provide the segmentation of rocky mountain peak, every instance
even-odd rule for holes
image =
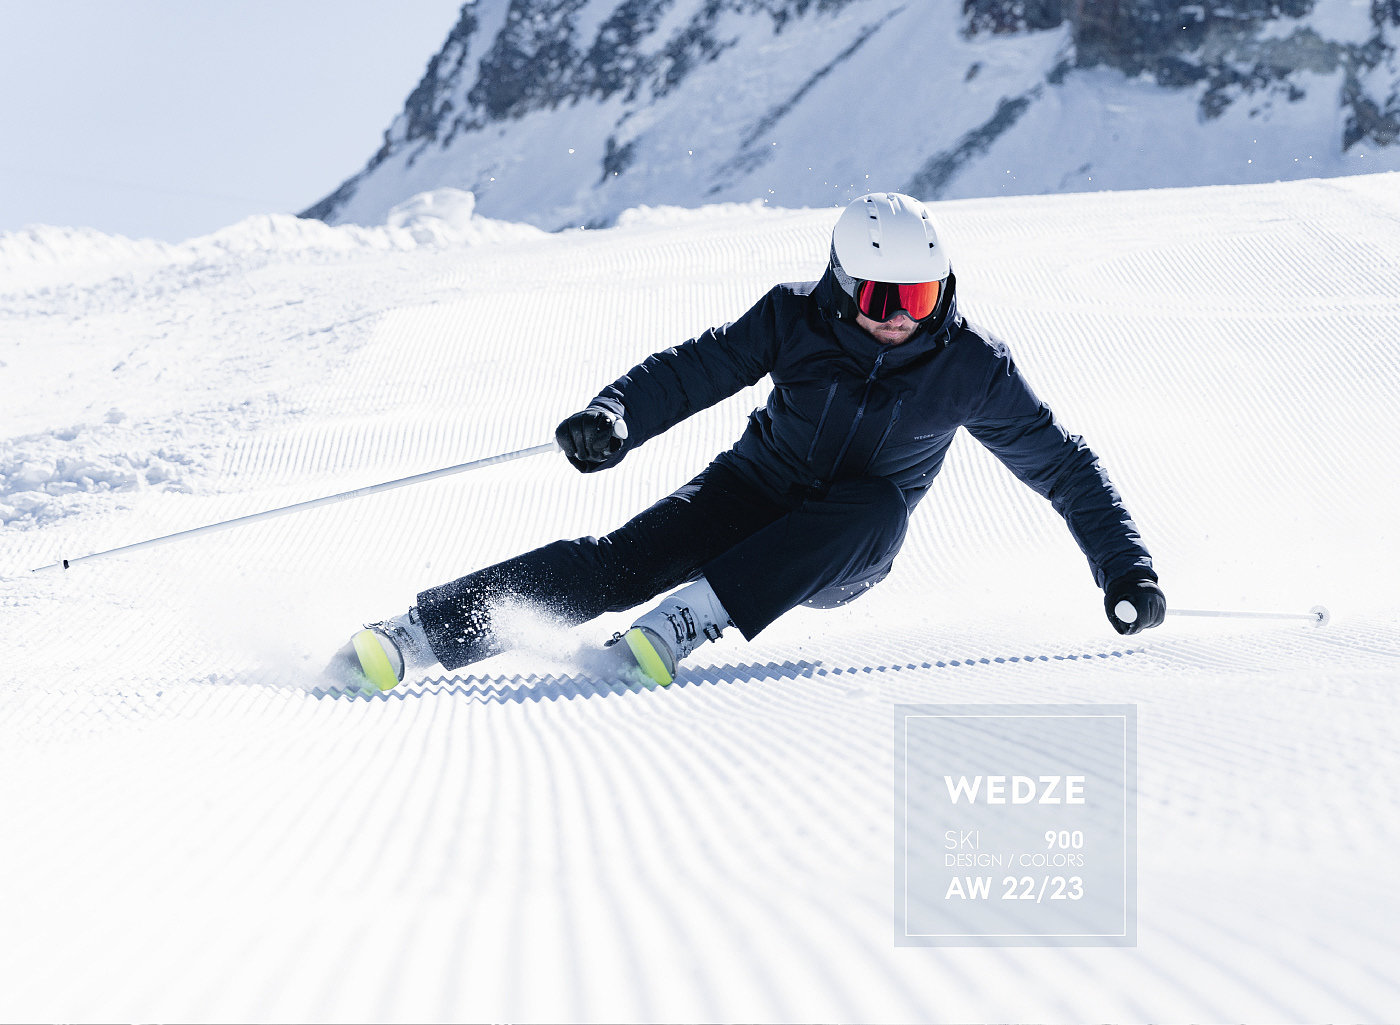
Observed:
[[[1327,160],[1338,169],[1388,169],[1400,148],[1400,0],[1214,0],[1209,4],[1154,0],[965,0],[959,5],[898,0],[474,0],[468,3],[365,169],[304,214],[329,220],[371,220],[415,191],[446,185],[474,191],[485,211],[546,226],[606,222],[631,204],[767,198],[792,206],[837,201],[869,179],[916,189],[929,198],[1008,191],[1008,172],[1021,191],[1130,186],[1154,181],[1109,171],[1133,155],[1098,151],[1073,133],[1124,138],[1120,101],[1174,120],[1189,110],[1181,135],[1219,121],[1211,146],[1263,134],[1284,155],[1288,138],[1336,136]],[[992,154],[1032,146],[1032,136],[1048,132],[1073,151],[1054,179],[1032,167],[997,167]],[[1162,184],[1196,184],[1186,170]]]

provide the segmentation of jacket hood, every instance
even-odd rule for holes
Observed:
[[[860,328],[856,320],[858,311],[853,300],[840,286],[833,268],[829,266],[811,293],[825,317],[832,322],[838,341],[857,356],[869,358],[883,351],[887,354],[890,363],[902,364],[943,347],[961,322],[957,307],[955,274],[950,270],[938,308],[907,342],[891,347],[877,341]]]

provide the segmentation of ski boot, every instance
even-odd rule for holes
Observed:
[[[723,628],[733,624],[704,577],[663,599],[655,608],[640,617],[626,633],[615,634],[608,645],[624,644],[643,675],[655,684],[666,686],[672,682],[679,662],[707,640],[718,640]]]
[[[407,670],[425,668],[436,662],[415,608],[410,608],[407,613],[383,622],[368,624],[352,636],[351,640],[334,655],[322,674],[327,680],[342,688],[386,692],[403,680]]]

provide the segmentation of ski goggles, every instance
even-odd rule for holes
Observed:
[[[937,307],[941,289],[941,281],[914,283],[893,283],[856,280],[854,297],[857,307],[862,314],[876,321],[886,321],[903,309],[914,321],[922,321],[931,316]]]

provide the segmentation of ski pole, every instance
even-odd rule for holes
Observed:
[[[333,504],[374,494],[545,452],[558,450],[555,442],[535,446],[437,469],[337,494],[322,497],[185,530],[74,558],[35,568],[30,572],[39,572],[60,568],[66,570],[76,563],[175,541],[201,534],[208,533],[321,506]]]
[[[1256,619],[1306,620],[1318,626],[1325,626],[1330,620],[1330,613],[1323,605],[1313,606],[1308,613],[1206,610],[1167,608],[1167,615],[1178,616]],[[1124,623],[1133,623],[1137,617],[1137,612],[1132,603],[1125,600],[1119,602],[1114,609],[1115,616]]]

